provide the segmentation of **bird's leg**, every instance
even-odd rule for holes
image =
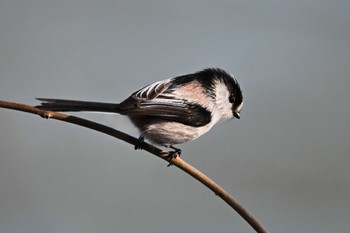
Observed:
[[[182,151],[182,150],[171,145],[168,147],[172,149],[175,150],[171,152],[175,155],[174,156],[173,158],[176,158],[178,155],[180,158]]]
[[[175,151],[169,151],[168,153],[169,161],[170,161],[178,156],[180,157],[182,150],[171,145],[167,146]],[[172,165],[170,162],[167,166],[168,167]]]
[[[144,142],[144,136],[140,135],[139,140],[138,138],[138,142],[134,147],[135,150],[141,150],[142,149],[141,146]]]

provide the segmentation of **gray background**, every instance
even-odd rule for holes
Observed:
[[[219,125],[198,140],[182,145],[184,159],[211,177],[235,197],[272,232],[348,232],[350,225],[350,144],[349,109],[350,65],[350,1],[301,0],[297,1],[116,1],[102,0],[98,1],[68,0],[59,1],[1,0],[0,8],[0,99],[36,105],[35,97],[50,97],[117,102],[124,99],[131,92],[149,83],[182,74],[193,72],[206,67],[221,67],[234,74],[243,87],[245,103],[240,120],[233,120]],[[0,233],[58,232],[254,232],[251,228],[222,201],[196,181],[174,167],[167,168],[165,162],[142,151],[134,151],[130,145],[84,128],[15,111],[0,109]],[[79,115],[114,127],[136,136],[137,132],[123,116],[84,113]]]

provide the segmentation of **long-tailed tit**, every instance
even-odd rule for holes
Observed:
[[[145,137],[152,143],[163,146],[170,147],[180,152],[180,151],[172,145],[184,143],[195,139],[206,133],[217,123],[221,121],[233,118],[240,119],[240,113],[243,103],[243,98],[241,89],[237,81],[228,73],[221,69],[215,68],[209,68],[198,72],[171,78],[148,85],[135,92],[125,100],[118,104],[113,103],[91,102],[61,99],[39,98],[37,99],[43,102],[38,107],[42,109],[56,111],[85,111],[117,113],[128,116],[133,124],[138,128],[141,134],[141,138]]]

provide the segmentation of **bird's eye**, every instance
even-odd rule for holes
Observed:
[[[229,102],[232,103],[235,101],[235,97],[232,95],[230,95],[229,98]]]

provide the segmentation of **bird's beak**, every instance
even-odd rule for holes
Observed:
[[[240,113],[236,112],[233,113],[233,114],[235,118],[240,119]]]

